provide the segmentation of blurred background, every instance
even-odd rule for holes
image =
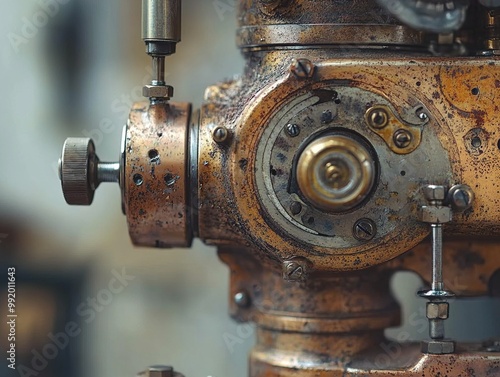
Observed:
[[[5,3],[0,22],[1,105],[0,118],[0,251],[1,337],[2,355],[6,353],[8,328],[4,322],[7,308],[7,268],[15,265],[17,284],[16,309],[17,318],[16,363],[30,369],[12,373],[3,357],[0,363],[0,376],[79,377],[87,376],[100,377],[131,376],[153,363],[171,364],[188,377],[225,377],[246,375],[247,355],[253,343],[253,328],[232,322],[228,316],[228,269],[218,261],[215,250],[196,242],[192,250],[156,250],[134,249],[129,242],[125,218],[121,211],[118,185],[102,185],[91,208],[70,207],[65,204],[57,175],[57,163],[65,137],[93,137],[101,160],[118,160],[122,129],[132,102],[143,100],[140,89],[151,77],[150,58],[146,56],[140,34],[140,0],[31,0]],[[183,5],[183,40],[174,56],[167,59],[167,80],[175,89],[174,100],[190,102],[199,108],[205,87],[243,72],[243,60],[235,45],[236,12],[234,0],[184,0]],[[480,299],[453,303],[449,332],[458,338],[475,340],[499,335],[500,306],[498,300]],[[416,276],[402,273],[394,280],[395,294],[404,304],[404,327],[387,331],[394,338],[422,339],[426,337],[424,303],[413,294],[422,283]],[[68,324],[76,326],[69,332]]]

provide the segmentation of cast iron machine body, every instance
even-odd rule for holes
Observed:
[[[500,5],[495,1],[418,1],[256,0],[240,1],[238,43],[247,61],[244,73],[237,79],[208,87],[202,109],[193,113],[190,104],[170,102],[174,91],[164,81],[164,58],[173,53],[180,38],[180,1],[144,1],[144,38],[157,74],[143,92],[150,100],[133,106],[125,130],[119,163],[100,163],[90,139],[67,139],[61,163],[61,176],[65,197],[70,204],[90,204],[99,182],[119,181],[123,205],[133,244],[161,248],[190,246],[194,236],[215,247],[231,272],[231,316],[240,321],[255,321],[258,341],[250,357],[251,377],[278,376],[500,376],[499,344],[459,344],[446,338],[443,325],[449,314],[448,298],[455,296],[500,295],[500,125],[497,117],[500,85],[499,52]],[[428,300],[429,340],[419,344],[402,344],[397,358],[388,358],[380,349],[386,328],[399,324],[400,309],[388,290],[392,274],[402,270],[414,271],[429,283],[429,290],[418,293]]]

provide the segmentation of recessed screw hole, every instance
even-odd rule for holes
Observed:
[[[478,95],[480,91],[479,92],[479,88],[475,87],[477,88],[473,88],[471,91],[472,95]]]
[[[339,104],[341,104],[341,100],[338,98],[334,100],[334,103],[338,105]]]
[[[313,225],[315,221],[314,217],[309,217],[307,220],[307,222],[309,225]]]
[[[277,174],[276,168],[275,170],[272,166],[270,171],[271,173],[271,175],[276,176]]]
[[[404,176],[402,177],[406,176],[406,170],[405,172],[404,170],[400,172],[401,176]]]
[[[478,148],[481,147],[482,143],[481,139],[480,138],[476,136],[477,137],[472,138],[471,143],[474,148]]]
[[[164,176],[164,180],[167,186],[172,186],[174,185],[176,181],[176,177],[170,173],[168,173]]]
[[[497,146],[499,150],[500,148],[500,138],[497,143]]]
[[[153,149],[148,152],[148,156],[152,164],[153,163],[158,162],[159,159],[159,155],[157,150],[155,149]]]
[[[133,176],[133,180],[136,185],[136,186],[140,186],[142,185],[144,181],[142,175],[140,174],[136,174]]]
[[[420,87],[421,86],[421,82],[419,81],[417,81],[416,84],[416,86]]]

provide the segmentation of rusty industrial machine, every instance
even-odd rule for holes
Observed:
[[[180,0],[143,0],[143,38],[154,65],[155,78],[143,89],[147,101],[133,105],[123,136],[119,163],[101,163],[90,139],[67,139],[60,165],[63,191],[68,204],[89,205],[100,182],[118,182],[133,244],[158,248],[189,247],[194,237],[217,247],[221,260],[230,267],[230,312],[235,320],[256,322],[258,340],[250,356],[250,377],[337,377],[364,376],[391,377],[487,377],[500,376],[500,343],[462,344],[446,337],[443,324],[449,316],[449,297],[500,295],[500,45],[500,0],[241,0],[238,7],[238,44],[247,61],[245,71],[239,78],[208,87],[201,110],[193,111],[190,104],[169,101],[174,91],[165,81],[165,58],[174,52],[180,37]],[[426,300],[429,336],[422,344],[401,343],[396,358],[382,350],[385,329],[399,324],[401,311],[389,291],[390,276],[399,270],[415,271],[429,286],[419,294]],[[179,376],[172,368],[151,367],[150,376]]]

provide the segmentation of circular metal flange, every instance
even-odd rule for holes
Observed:
[[[428,228],[418,220],[418,205],[423,201],[420,190],[421,182],[451,181],[453,176],[448,155],[435,132],[439,126],[434,118],[425,126],[419,148],[403,157],[393,152],[382,139],[373,133],[364,118],[367,110],[372,104],[384,105],[400,116],[416,105],[404,103],[404,97],[393,93],[397,108],[383,96],[353,84],[340,85],[325,78],[329,71],[329,66],[317,66],[317,75],[321,82],[300,82],[291,77],[263,92],[256,104],[244,114],[237,131],[239,143],[244,144],[246,148],[235,149],[232,158],[232,181],[246,183],[233,185],[235,203],[241,215],[240,223],[244,225],[254,244],[274,258],[304,257],[311,261],[315,269],[345,271],[365,268],[384,262],[405,252],[423,240],[429,232]],[[366,150],[374,153],[373,160],[378,162],[374,186],[363,202],[346,211],[337,213],[329,211],[306,199],[297,183],[296,166],[302,151],[316,139],[337,133],[360,140]],[[353,230],[360,219],[370,219],[375,226],[369,237],[355,237]],[[290,125],[301,131],[290,134]],[[245,169],[241,169],[240,161],[246,161]],[[428,161],[432,150],[432,164]],[[253,172],[253,176],[248,176],[245,172]]]
[[[238,46],[243,49],[276,48],[291,46],[320,46],[329,45],[352,46],[369,46],[375,48],[391,46],[396,47],[402,47],[415,46],[420,47],[424,45],[424,39],[422,33],[400,25],[360,25],[328,24],[277,24],[273,25],[265,25],[241,27],[238,31]]]
[[[190,246],[193,238],[189,206],[189,166],[188,137],[191,106],[186,103],[159,103],[152,105],[148,103],[138,103],[133,106],[130,114],[125,144],[125,172],[123,178],[125,212],[127,217],[131,239],[135,245],[140,246],[164,248],[169,247],[185,247]]]

